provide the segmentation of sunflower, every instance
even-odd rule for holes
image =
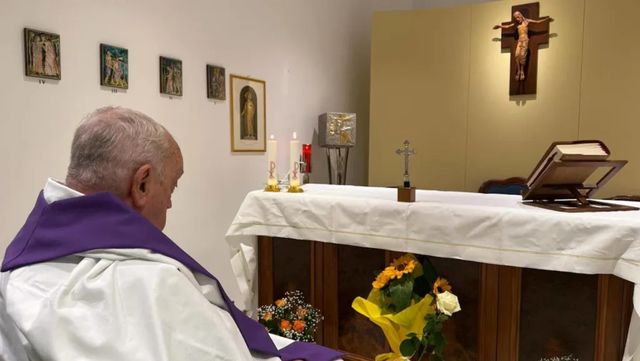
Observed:
[[[378,289],[380,289],[386,286],[387,284],[391,279],[391,277],[384,272],[386,271],[382,271],[376,278],[372,283],[373,288]]]
[[[452,288],[448,281],[444,278],[442,278],[438,277],[434,283],[433,288],[433,292],[436,296],[437,295],[442,292],[446,291],[451,292]]]
[[[389,270],[388,273],[393,273],[393,278],[399,279],[403,277],[403,275],[411,273],[415,268],[417,264],[416,258],[413,255],[407,254],[394,260],[391,264],[385,271]]]

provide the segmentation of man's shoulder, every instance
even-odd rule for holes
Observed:
[[[122,282],[143,278],[148,281],[167,279],[172,277],[183,278],[193,278],[192,274],[179,262],[168,257],[143,249],[101,249],[77,254],[18,268],[6,275],[12,286],[21,285],[35,285],[42,290],[53,289],[62,285],[67,288],[78,282],[83,282],[90,278],[93,282],[99,280],[103,281],[108,280]]]
[[[149,254],[144,257],[145,252],[113,249],[115,250],[98,250],[22,267],[4,274],[6,288],[2,291],[10,305],[30,305],[33,310],[51,302],[57,303],[62,300],[75,300],[74,303],[91,303],[91,300],[103,302],[107,299],[117,299],[121,297],[126,304],[142,304],[146,302],[156,302],[158,297],[178,300],[195,297],[202,297],[199,285],[192,274],[176,261],[161,255]]]

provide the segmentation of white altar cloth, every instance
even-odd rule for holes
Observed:
[[[225,237],[235,253],[232,263],[242,290],[250,290],[255,272],[255,252],[245,245],[247,238],[259,235],[319,241],[331,243],[414,253],[494,264],[578,273],[597,274],[613,274],[637,284],[634,294],[635,311],[626,348],[635,350],[640,343],[640,323],[637,315],[640,302],[640,293],[637,286],[640,282],[640,211],[581,213],[564,213],[523,205],[520,196],[417,190],[415,203],[396,203],[396,189],[385,188],[306,184],[302,194],[255,191],[247,194]]]

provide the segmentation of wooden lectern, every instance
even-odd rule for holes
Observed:
[[[549,148],[532,172],[527,181],[528,189],[523,192],[523,204],[565,212],[591,212],[636,210],[639,208],[596,201],[589,199],[615,175],[627,162],[626,160],[606,160],[611,153],[603,142],[596,140],[584,140],[571,142],[553,142]],[[578,154],[564,153],[559,149],[563,145],[584,145],[591,146],[598,145],[601,149],[601,154]],[[601,169],[605,171],[594,179],[593,175]],[[591,179],[592,183],[586,183]]]

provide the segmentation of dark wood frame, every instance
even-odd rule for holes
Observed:
[[[129,71],[128,64],[128,49],[108,44],[101,43],[99,47],[100,67],[100,85],[106,87],[122,89],[128,89],[129,81],[128,75]],[[125,86],[120,86],[107,84],[104,80],[105,76],[104,72],[105,64],[105,53],[108,48],[116,48],[124,50],[127,54],[127,77]]]
[[[160,56],[159,59],[159,79],[160,93],[165,95],[172,96],[176,96],[183,97],[184,73],[182,64],[182,60],[168,57]],[[176,93],[170,93],[166,91],[165,87],[166,85],[163,86],[164,72],[163,66],[169,63],[174,63],[179,64],[180,74],[180,91]]]
[[[226,71],[224,67],[215,65],[207,64],[206,67],[206,76],[207,94],[207,98],[222,101],[226,100]],[[213,94],[212,90],[213,78],[213,73],[215,69],[221,69],[223,79],[222,88],[222,92],[221,97],[217,97]]]
[[[25,75],[31,77],[43,78],[48,79],[57,80],[61,80],[61,73],[62,69],[61,58],[61,38],[59,34],[52,33],[30,28],[24,28],[23,34],[24,53]],[[30,72],[29,65],[29,34],[31,33],[43,34],[47,35],[57,37],[60,44],[58,56],[58,65],[60,68],[59,74],[56,76],[47,75],[43,74],[35,74]]]
[[[480,286],[478,317],[481,327],[478,331],[478,341],[479,361],[517,361],[519,356],[519,321],[520,320],[522,268],[479,263]],[[629,323],[633,309],[632,301],[633,289],[632,283],[612,275],[598,275],[596,335],[594,361],[607,361],[622,360]],[[318,331],[315,342],[333,348],[338,348],[338,288],[337,261],[338,245],[320,242],[311,242],[310,253],[310,268],[311,302],[323,312],[325,319]],[[258,236],[259,304],[271,304],[274,300],[273,237]],[[348,361],[370,361],[367,357],[348,353],[343,358]],[[385,251],[386,264],[400,253],[391,251]]]

